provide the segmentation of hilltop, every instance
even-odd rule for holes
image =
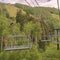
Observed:
[[[35,15],[41,15],[39,14],[44,13],[45,15],[45,13],[49,15],[50,14],[58,14],[58,10],[55,8],[43,7],[31,7],[24,5],[16,3],[17,4],[10,4],[0,3],[0,7],[3,9],[6,9],[8,12],[10,16],[15,16],[18,9],[22,9],[27,12],[31,13]]]

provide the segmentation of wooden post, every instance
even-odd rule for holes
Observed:
[[[1,52],[3,49],[3,35],[1,38]]]
[[[58,28],[57,30],[57,50],[59,50],[59,44],[58,33]]]

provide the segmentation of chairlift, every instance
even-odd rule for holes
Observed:
[[[13,35],[11,35],[5,38],[8,39],[6,41],[4,40],[6,42],[6,46],[4,48],[5,51],[14,50],[21,50],[30,49],[32,47],[31,38],[30,40],[30,35],[24,36],[26,35],[16,35],[14,31],[14,23],[12,23],[10,24]],[[9,38],[12,39],[12,37],[15,41],[15,39],[18,40],[17,38],[27,38],[28,42],[29,41],[28,45],[23,45],[19,46],[21,45],[17,46],[16,45],[14,46],[15,45],[7,46],[7,42]],[[9,41],[9,43],[10,43],[10,42]],[[14,44],[14,43],[13,42],[13,44]]]
[[[22,50],[31,49],[32,45],[31,40],[30,42],[30,37],[26,38],[29,40],[29,44],[27,45],[15,46],[5,46],[4,49],[5,51],[16,50]],[[7,39],[12,38],[16,38],[27,37],[24,35],[15,35],[13,36],[9,36],[5,38]]]

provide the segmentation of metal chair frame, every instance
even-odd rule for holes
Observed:
[[[32,43],[30,41],[30,37],[28,37],[29,41],[29,45],[17,46],[5,47],[4,48],[5,51],[14,50],[20,50],[31,49],[32,45]],[[26,37],[25,35],[12,35],[14,36],[10,36],[6,37],[6,39],[11,38],[15,38]]]

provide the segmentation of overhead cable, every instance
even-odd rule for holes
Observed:
[[[39,7],[39,2],[38,4],[37,0],[35,0],[36,3]]]
[[[35,5],[33,1],[31,0],[31,1],[35,8]]]
[[[30,6],[31,6],[29,2],[26,0],[24,1]]]

